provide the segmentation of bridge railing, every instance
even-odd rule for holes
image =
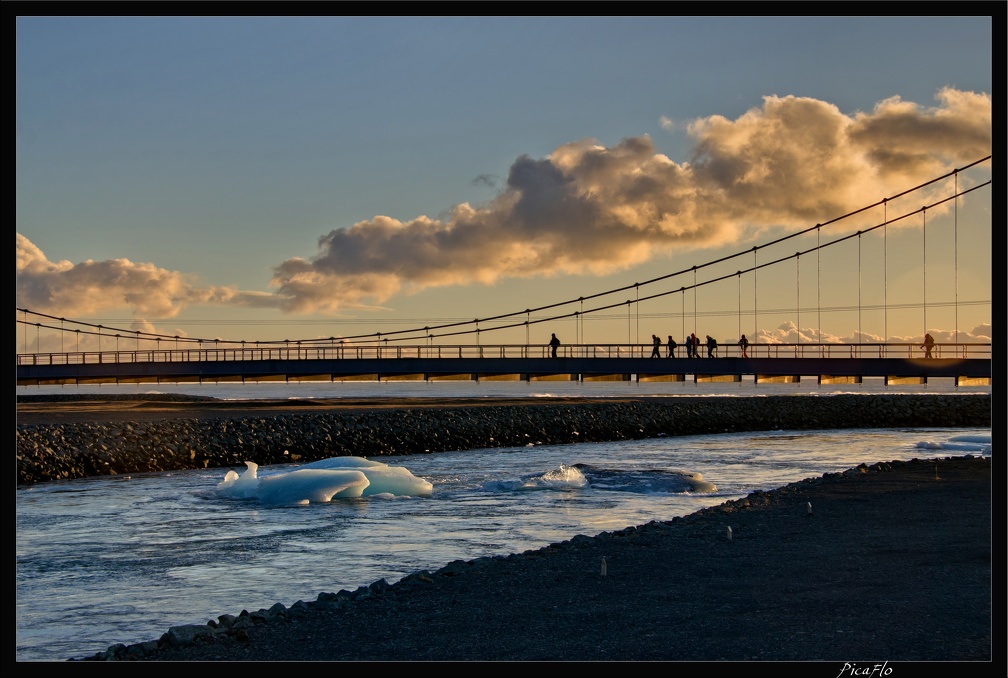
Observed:
[[[213,362],[228,361],[403,359],[421,358],[551,358],[549,346],[514,344],[486,345],[470,344],[448,345],[337,345],[320,346],[220,347],[83,351],[17,354],[17,365],[52,365]],[[826,343],[750,343],[745,354],[750,358],[925,358],[925,350],[914,343],[872,343],[850,344]],[[592,344],[562,344],[557,351],[557,358],[649,358],[653,352],[653,344]],[[931,351],[931,358],[991,359],[991,343],[938,343]],[[714,352],[715,358],[741,358],[742,348],[734,344],[719,344]],[[674,358],[687,358],[685,346],[679,345],[674,352]],[[701,358],[708,358],[708,347],[702,344],[697,351]],[[658,348],[660,358],[668,357],[666,344]]]

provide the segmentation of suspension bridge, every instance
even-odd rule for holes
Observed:
[[[969,174],[978,168],[990,174],[990,155],[935,179],[830,220],[697,265],[629,285],[506,314],[361,334],[277,340],[203,338],[161,334],[50,315],[17,307],[16,373],[18,386],[69,384],[281,381],[436,380],[721,381],[856,383],[879,377],[889,383],[927,383],[928,378],[954,378],[957,385],[989,385],[992,375],[990,273],[982,293],[960,298],[960,269],[974,273],[975,260],[959,261],[963,241],[991,255],[990,179]],[[530,342],[533,326],[573,328],[574,340],[553,349],[544,342]],[[721,328],[721,339],[689,349],[686,337],[698,334],[699,321]],[[677,337],[640,339],[640,321],[675,328]],[[912,338],[890,339],[889,324],[917,326]],[[599,341],[586,328],[607,327],[605,340]],[[626,340],[613,340],[619,326],[626,327]],[[973,334],[972,329],[987,326],[986,337]],[[748,331],[750,338],[744,345],[735,341]],[[924,343],[933,332],[940,340]],[[487,336],[505,338],[487,344]]]

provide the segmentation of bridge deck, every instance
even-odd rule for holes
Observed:
[[[992,365],[990,358],[911,358],[735,357],[713,358],[573,357],[505,357],[291,358],[259,359],[91,362],[51,364],[18,364],[17,385],[112,383],[150,383],[252,381],[446,380],[451,379],[472,380],[511,379],[516,380],[637,381],[741,381],[747,377],[757,381],[798,381],[814,377],[823,383],[839,382],[858,383],[865,377],[882,377],[895,382],[926,383],[927,377],[952,377],[958,382],[990,384]]]

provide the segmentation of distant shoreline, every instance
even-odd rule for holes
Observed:
[[[111,393],[68,393],[64,394],[24,394],[16,396],[16,425],[138,420],[145,421],[178,417],[204,418],[222,416],[271,416],[287,414],[315,414],[324,412],[383,409],[518,406],[644,402],[668,403],[677,400],[735,398],[751,401],[755,399],[791,397],[782,395],[648,395],[519,397],[505,396],[471,397],[458,396],[340,397],[228,399],[188,394],[138,393],[134,394]],[[883,394],[876,393],[814,395],[818,398],[852,397],[873,398],[938,397],[991,398],[991,393],[961,393]]]

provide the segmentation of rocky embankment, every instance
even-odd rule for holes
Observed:
[[[990,394],[853,395],[807,396],[668,398],[619,401],[591,400],[576,404],[533,401],[507,405],[424,408],[407,407],[257,417],[253,409],[240,416],[164,418],[160,420],[17,425],[17,481],[19,485],[92,476],[218,467],[243,467],[246,460],[262,465],[311,461],[336,456],[352,455],[369,457],[430,453],[453,450],[619,440],[741,431],[914,427],[984,427],[992,425],[992,403]]]

